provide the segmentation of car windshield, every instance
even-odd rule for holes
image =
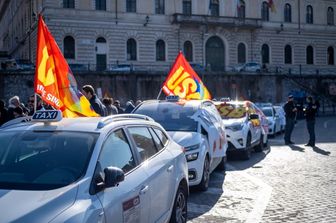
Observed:
[[[71,184],[81,177],[85,172],[93,149],[99,134],[60,131],[56,132],[30,131],[11,131],[9,132],[2,132],[0,135],[1,148],[0,146],[0,189],[35,190],[49,190],[59,188]]]
[[[270,117],[272,117],[273,116],[272,111],[272,109],[270,108],[262,108],[262,110],[265,115],[265,116]]]
[[[192,117],[198,109],[196,107],[186,106],[181,104],[170,102],[162,102],[158,103],[146,103],[141,105],[134,113],[146,115],[152,118],[159,123],[164,127],[166,131],[184,131],[197,132],[197,123]]]
[[[222,119],[237,119],[242,118],[246,116],[246,107],[242,104],[220,103],[222,104],[217,104],[216,107],[220,115],[221,115]]]

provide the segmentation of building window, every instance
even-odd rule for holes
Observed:
[[[182,5],[183,3],[182,9],[183,7],[183,14],[186,15],[191,15],[192,13],[192,4],[191,0],[183,0],[183,1]]]
[[[155,13],[158,14],[165,14],[165,0],[155,0]]]
[[[127,40],[127,60],[136,60],[137,58],[137,50],[136,41],[132,38]]]
[[[63,0],[63,8],[75,8],[75,5],[74,0]]]
[[[292,49],[290,45],[286,45],[284,50],[285,52],[284,51],[285,64],[292,64]]]
[[[287,3],[286,5],[285,3],[284,12],[284,22],[292,23],[290,22],[292,22],[291,13],[291,5]]]
[[[262,4],[261,12],[262,20],[265,21],[269,21],[269,6],[267,2],[265,0]]]
[[[64,39],[64,57],[67,59],[75,59],[75,42],[74,38],[70,36],[66,36]]]
[[[244,19],[245,17],[245,2],[242,0],[237,1],[239,2],[237,6],[237,12],[238,18]]]
[[[158,40],[156,43],[156,60],[159,61],[165,61],[165,53],[166,55],[165,42],[162,40]]]
[[[190,41],[186,41],[184,44],[184,53],[186,60],[190,62],[191,61],[193,61],[193,50],[192,43]]]
[[[308,46],[306,49],[306,63],[309,64],[314,64],[314,51],[312,46]]]
[[[106,0],[95,0],[96,11],[97,10],[106,10]]]
[[[126,12],[136,12],[136,0],[127,0],[126,3]]]
[[[219,16],[219,0],[210,0],[209,11],[210,9],[210,15],[213,16]]]
[[[331,45],[330,47],[328,47],[327,51],[327,55],[328,65],[334,65],[334,49]]]
[[[270,63],[269,62],[270,60],[269,59],[270,55],[269,50],[269,46],[267,44],[263,44],[262,47],[262,53],[261,51],[262,55],[262,64]]]
[[[327,24],[330,25],[334,25],[334,11],[332,7],[328,7],[327,14]]]
[[[238,59],[237,57],[238,63],[244,64],[242,63],[246,63],[246,48],[245,44],[241,43],[239,43],[238,46]]]
[[[306,17],[306,23],[311,24],[313,24],[313,7],[310,5],[307,6]]]

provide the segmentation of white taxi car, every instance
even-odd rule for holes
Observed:
[[[0,129],[0,198],[1,222],[144,222],[186,222],[187,216],[187,199],[189,191],[187,162],[182,147],[174,142],[160,125],[148,117],[139,115],[116,115],[103,118],[61,118],[61,111],[37,111],[30,121],[22,123],[20,118],[3,125]]]
[[[251,152],[254,147],[255,151],[262,152],[265,142],[267,142],[267,134],[265,134],[261,125],[260,118],[258,114],[257,108],[252,102],[248,101],[226,101],[224,102],[215,102],[217,110],[218,110],[223,120],[226,130],[227,137],[229,146],[228,147],[228,153],[238,153],[244,159],[248,160],[251,156]]]
[[[134,113],[146,115],[152,118],[163,126],[168,133],[176,142],[184,147],[186,151],[186,158],[188,162],[189,176],[189,186],[195,186],[204,191],[208,189],[210,174],[216,167],[225,171],[227,143],[225,136],[225,129],[220,117],[213,103],[207,100],[193,100],[187,101],[172,97],[167,100],[152,100],[146,101],[136,107],[133,111]]]
[[[268,107],[263,107],[261,108],[266,117],[267,117],[269,126],[269,135],[274,136],[278,133],[281,132],[281,127],[282,125],[281,120],[279,114],[277,114],[275,108],[272,106]]]

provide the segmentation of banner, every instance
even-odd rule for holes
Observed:
[[[177,57],[173,66],[169,73],[168,77],[164,83],[162,89],[166,95],[176,95],[183,99],[211,99],[211,95],[201,80],[196,73],[192,68],[183,55],[181,51]]]
[[[99,116],[92,108],[89,101],[86,98],[77,88],[77,83],[71,71],[56,42],[45,24],[41,15],[39,15],[38,26],[37,51],[36,56],[36,66],[34,86],[34,90],[36,94],[40,95],[43,101],[57,109],[62,111],[64,117]]]

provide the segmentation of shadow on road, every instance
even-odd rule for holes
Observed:
[[[257,164],[263,160],[271,150],[271,147],[269,146],[262,151],[264,152],[254,152],[249,160],[240,160],[239,156],[230,156],[229,159],[229,164],[231,164],[236,168],[233,170],[230,171],[240,170],[244,170],[250,168],[250,167],[255,168],[261,168]]]
[[[322,155],[329,156],[330,154],[330,152],[322,149],[316,146],[314,146],[313,149],[313,151]]]
[[[288,145],[293,151],[304,152],[305,150],[306,149],[299,146],[292,144],[293,145]]]
[[[210,176],[209,188],[208,190],[204,192],[200,192],[196,187],[191,187],[190,190],[190,194],[188,200],[188,204],[189,208],[188,213],[188,220],[191,220],[198,217],[211,210],[219,201],[223,193],[223,187],[225,178],[225,174],[224,172],[215,170]],[[192,212],[195,211],[196,209],[196,212]]]

